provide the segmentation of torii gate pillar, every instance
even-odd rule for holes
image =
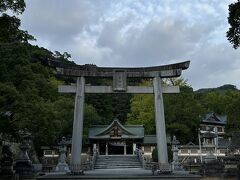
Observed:
[[[80,172],[82,168],[81,165],[81,158],[82,146],[83,126],[84,109],[84,105],[85,85],[85,78],[83,77],[79,77],[77,78],[76,91],[75,103],[74,116],[73,127],[72,138],[71,157],[71,171],[74,172]]]
[[[169,171],[170,167],[169,169],[168,157],[167,148],[166,133],[165,122],[164,109],[162,92],[161,79],[160,77],[155,77],[153,80],[154,91],[155,109],[155,117],[156,131],[157,143],[158,159],[160,171]]]

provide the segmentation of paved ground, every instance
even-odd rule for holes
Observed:
[[[98,169],[84,172],[84,175],[80,176],[73,176],[54,173],[51,173],[41,177],[38,177],[38,179],[82,179],[80,180],[87,179],[102,179],[100,180],[107,179],[136,179],[140,180],[147,179],[167,179],[171,178],[186,179],[197,179],[201,178],[199,176],[191,175],[185,172],[179,172],[174,174],[166,175],[152,175],[152,174],[151,170],[147,170],[139,168],[132,168],[126,169]]]

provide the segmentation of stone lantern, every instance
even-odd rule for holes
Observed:
[[[176,136],[173,136],[172,145],[173,159],[172,166],[172,170],[174,171],[178,171],[183,170],[183,169],[180,163],[179,164],[178,154],[179,148],[178,150],[178,145],[180,144],[178,140],[177,141]]]
[[[16,174],[23,175],[32,175],[34,172],[34,168],[30,159],[28,155],[28,152],[30,148],[29,142],[30,140],[31,133],[25,129],[20,131],[19,132],[20,137],[22,140],[20,141],[22,141],[20,145],[20,153],[18,159],[16,159],[15,166],[14,165],[15,172]]]
[[[59,161],[56,167],[56,171],[59,172],[63,172],[68,173],[70,172],[68,164],[66,162],[66,156],[67,148],[66,144],[67,146],[66,138],[64,137],[62,137],[62,139],[59,144],[59,151],[60,155],[59,157]]]

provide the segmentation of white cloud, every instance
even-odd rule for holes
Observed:
[[[94,63],[100,66],[150,66],[175,62],[189,59],[192,61],[189,69],[183,74],[189,81],[195,89],[203,87],[219,86],[225,83],[232,83],[240,87],[240,83],[238,80],[240,68],[240,57],[239,50],[234,51],[225,36],[228,26],[227,22],[228,8],[228,4],[232,3],[232,0],[218,1],[220,0],[201,0],[197,1],[181,0],[178,1],[172,0],[165,1],[153,0],[146,1],[142,0],[108,0],[98,1],[92,0],[84,1],[72,0],[71,2],[60,0],[34,0],[36,1],[27,0],[27,7],[26,11],[22,17],[22,28],[27,30],[38,39],[37,43],[52,50],[65,51],[69,52],[77,63]]]

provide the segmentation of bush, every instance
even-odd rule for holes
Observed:
[[[157,148],[154,148],[152,152],[152,158],[153,162],[158,162],[158,155]]]
[[[157,148],[154,148],[152,152],[152,158],[153,162],[158,162],[158,153]],[[171,146],[167,146],[168,155],[168,159],[171,163],[173,157],[172,156]]]

